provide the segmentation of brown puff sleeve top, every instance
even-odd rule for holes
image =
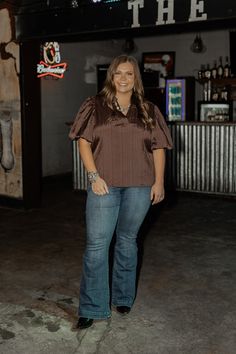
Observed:
[[[72,139],[83,138],[90,142],[96,167],[100,177],[104,179],[108,186],[122,187],[135,186],[151,186],[154,182],[155,178],[153,157],[152,150],[163,148],[172,149],[172,140],[167,126],[164,119],[157,106],[149,102],[149,107],[153,117],[155,126],[152,130],[145,128],[138,118],[138,114],[136,106],[133,103],[125,117],[120,111],[110,109],[100,96],[95,96],[87,99],[82,105],[76,117],[71,129],[69,136]]]

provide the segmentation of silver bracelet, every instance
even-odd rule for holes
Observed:
[[[91,184],[95,182],[96,182],[96,181],[99,176],[98,172],[88,172],[87,174],[89,183]]]

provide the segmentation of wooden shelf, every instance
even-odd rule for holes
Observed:
[[[166,123],[169,125],[189,125],[206,126],[212,125],[219,126],[225,125],[232,126],[232,125],[234,126],[236,125],[236,121],[224,121],[220,122],[210,121],[205,122],[201,121],[180,121],[170,121],[166,120]]]
[[[215,79],[211,79],[209,80],[211,81],[213,85],[216,85],[220,87],[221,86],[229,86],[236,87],[236,77],[232,77],[234,78],[229,78]],[[197,79],[197,80],[200,84],[204,84],[205,82],[209,81],[208,79],[200,79],[202,80]]]

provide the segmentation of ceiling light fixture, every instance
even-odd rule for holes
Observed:
[[[200,34],[197,34],[190,48],[193,53],[204,53],[206,51],[206,47],[203,42],[201,37]]]

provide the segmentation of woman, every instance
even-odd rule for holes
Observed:
[[[156,106],[143,100],[143,87],[137,61],[132,57],[123,55],[114,59],[110,65],[103,90],[95,97],[89,98],[83,103],[71,129],[70,134],[70,139],[78,139],[81,158],[87,171],[90,184],[88,191],[86,208],[87,242],[83,262],[83,271],[80,290],[78,329],[87,328],[92,325],[94,319],[105,319],[111,316],[110,302],[120,314],[128,314],[134,302],[135,292],[137,255],[137,245],[136,240],[138,231],[151,204],[159,203],[164,197],[164,182],[165,148],[172,149],[172,142],[168,129],[160,112]],[[108,254],[110,243],[115,230],[116,237],[112,275],[112,286],[110,299]]]

